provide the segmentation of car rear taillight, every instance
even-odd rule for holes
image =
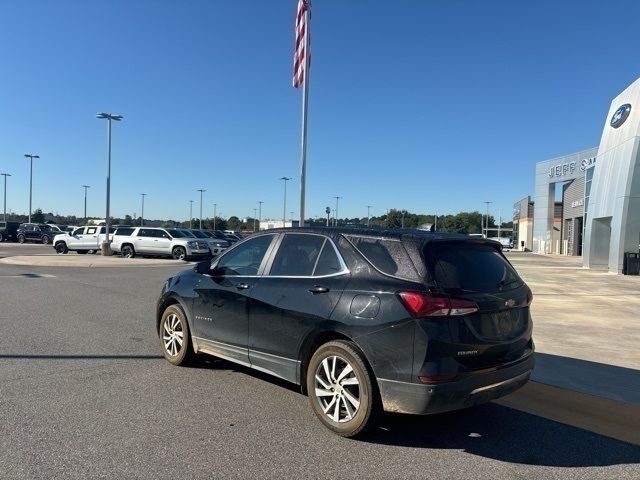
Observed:
[[[467,315],[478,311],[478,307],[476,303],[466,300],[445,296],[413,291],[405,291],[397,293],[408,312],[414,317],[431,317],[458,316]]]

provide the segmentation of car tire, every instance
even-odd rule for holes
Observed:
[[[178,246],[172,250],[172,258],[178,260],[186,260],[186,250],[184,247]]]
[[[22,244],[25,243],[25,239],[24,235],[18,235],[17,237],[18,243]]]
[[[307,367],[306,386],[311,407],[318,418],[328,429],[343,437],[354,437],[363,434],[375,424],[380,410],[380,400],[374,375],[371,373],[364,356],[352,342],[337,340],[324,344],[314,353]]]
[[[45,235],[44,234],[41,238],[42,243],[44,244],[48,244],[50,243],[50,239],[49,236]]]
[[[166,308],[162,316],[158,334],[161,346],[165,359],[175,366],[185,366],[192,363],[195,357],[191,340],[189,328],[186,315],[179,304],[173,304]]]
[[[76,250],[77,254],[83,255],[88,253],[88,250]]]
[[[136,254],[135,250],[133,246],[129,244],[128,244],[121,246],[121,253],[124,258],[134,258]]]
[[[65,242],[57,242],[54,248],[57,254],[67,254],[68,252],[68,248]]]

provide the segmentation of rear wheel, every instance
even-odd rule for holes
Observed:
[[[49,236],[45,235],[43,235],[41,239],[42,243],[44,244],[48,244],[50,243],[50,239]]]
[[[346,437],[354,437],[361,434],[374,425],[380,408],[374,377],[369,371],[364,357],[352,342],[338,340],[324,344],[315,353],[308,364],[306,384],[311,406],[315,414],[324,425],[338,435]]]
[[[133,246],[128,244],[121,247],[121,252],[123,257],[126,258],[134,258],[135,256],[135,251]]]
[[[172,257],[177,260],[185,260],[186,258],[186,251],[184,247],[178,246],[173,249],[172,253]]]
[[[178,304],[168,306],[163,315],[160,324],[159,336],[162,350],[165,358],[174,365],[180,366],[189,364],[195,358],[191,342],[188,324],[185,313]]]
[[[67,254],[68,252],[68,248],[65,242],[58,242],[55,246],[55,251],[59,254]]]
[[[25,239],[24,235],[18,235],[17,238],[18,242],[21,244],[25,243]]]

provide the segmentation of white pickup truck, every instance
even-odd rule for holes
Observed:
[[[137,255],[170,256],[175,259],[186,260],[192,258],[207,258],[211,256],[209,245],[206,241],[192,237],[187,237],[180,229],[172,228],[136,227],[117,229],[112,239],[111,247],[114,252],[121,253],[123,257],[131,258]]]
[[[77,228],[71,232],[62,233],[55,236],[52,243],[53,247],[58,254],[65,254],[71,251],[75,251],[80,254],[85,254],[89,252],[99,250],[101,243],[105,241],[106,230],[106,226],[85,226]],[[109,237],[113,240],[113,232],[116,227],[110,227]]]

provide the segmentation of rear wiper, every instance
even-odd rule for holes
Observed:
[[[499,288],[505,287],[514,283],[518,283],[521,281],[518,279],[513,279],[508,281],[504,280],[500,281],[496,286]]]

